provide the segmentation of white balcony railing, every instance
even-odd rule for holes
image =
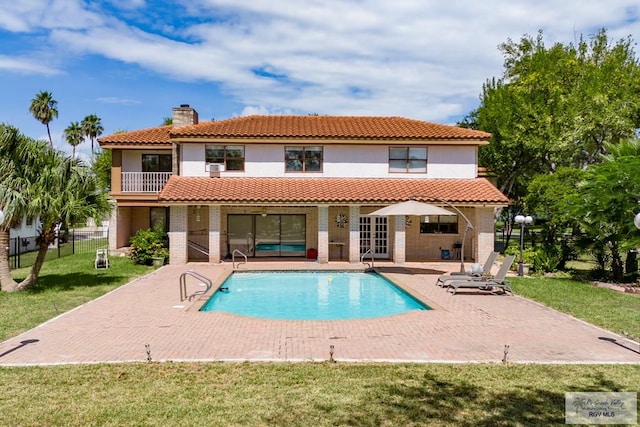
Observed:
[[[151,193],[159,193],[162,189],[172,174],[171,172],[122,172],[122,192]]]

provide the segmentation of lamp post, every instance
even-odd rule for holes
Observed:
[[[518,264],[518,276],[522,277],[524,275],[523,268],[523,260],[524,238],[524,234],[525,226],[531,224],[533,220],[532,216],[526,215],[528,216],[520,215],[516,215],[514,219],[516,223],[520,224],[521,228],[520,233],[520,256]]]

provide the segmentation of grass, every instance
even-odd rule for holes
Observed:
[[[151,271],[151,267],[136,265],[127,257],[110,257],[110,268],[96,270],[94,266],[95,252],[74,255],[47,261],[44,264],[36,287],[25,291],[12,293],[0,292],[0,341],[16,335],[58,315],[106,293],[142,274]],[[29,273],[29,267],[12,271],[13,278],[21,280]]]
[[[6,368],[0,369],[0,400],[4,409],[0,413],[0,424],[39,426],[69,425],[135,426],[248,425],[326,426],[343,425],[372,426],[537,426],[564,425],[565,393],[572,391],[637,391],[640,367],[630,365],[605,366],[477,365],[358,364],[302,363],[295,364],[225,363],[144,364]]]
[[[331,426],[336,425],[387,426],[505,426],[564,425],[564,393],[572,391],[638,391],[640,365],[603,365],[391,364],[343,364],[321,363],[182,363],[112,364],[0,368],[0,425],[58,426],[75,425],[131,426],[252,425]],[[82,254],[45,262],[37,288],[25,292],[0,295],[0,341],[105,293],[148,271],[150,267],[136,266],[126,258],[110,257],[112,267],[107,270],[94,270],[94,254]],[[517,293],[612,330],[639,331],[640,299],[636,296],[599,288],[567,279],[533,278],[514,278],[511,283]],[[13,272],[16,278],[22,278],[28,273],[26,269]]]
[[[623,335],[640,342],[640,295],[625,293],[605,288],[596,287],[590,284],[569,279],[555,278],[532,278],[516,278],[510,279],[514,292],[524,297],[532,299],[552,308],[572,315],[593,324]]]

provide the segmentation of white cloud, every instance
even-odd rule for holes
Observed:
[[[614,39],[640,33],[636,0],[566,0],[562,2],[546,0],[472,2],[427,0],[364,0],[347,2],[340,0],[306,0],[303,5],[286,0],[257,0],[242,2],[235,0],[196,0],[170,3],[176,13],[153,25],[155,33],[137,22],[144,22],[147,4],[143,1],[110,0],[111,5],[126,9],[127,18],[107,14],[79,0],[24,0],[14,7],[0,6],[0,26],[14,31],[37,28],[46,32],[53,49],[76,55],[97,55],[130,64],[181,81],[203,81],[218,84],[240,104],[246,106],[239,114],[288,112],[334,114],[396,115],[446,122],[468,113],[477,103],[482,84],[489,78],[501,75],[503,58],[496,47],[510,38],[517,40],[524,34],[534,35],[542,28],[547,43],[574,41],[580,34],[589,35],[606,26]],[[98,100],[104,103],[130,103],[126,98],[109,97]],[[3,62],[11,58],[0,56],[0,69]]]
[[[0,70],[4,70],[12,72],[29,74],[52,75],[61,74],[60,70],[46,66],[41,63],[31,59],[24,59],[16,57],[11,57],[3,55],[0,55]]]
[[[110,97],[101,97],[96,99],[99,103],[110,104],[133,105],[140,104],[141,102],[137,100],[127,98],[117,97],[112,96]]]

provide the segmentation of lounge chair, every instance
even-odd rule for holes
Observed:
[[[465,280],[459,281],[455,280],[449,283],[447,291],[451,290],[453,296],[459,288],[471,288],[495,292],[499,289],[504,293],[508,292],[512,294],[511,288],[506,278],[506,276],[512,265],[516,255],[508,255],[505,259],[496,275],[490,279],[479,278],[476,280]]]
[[[95,269],[99,269],[103,268],[105,269],[109,268],[109,261],[106,249],[98,249],[96,252],[96,256],[94,264],[95,265]]]
[[[476,273],[471,271],[463,272],[454,272],[444,275],[439,276],[436,282],[436,285],[441,286],[445,286],[446,282],[452,280],[476,280],[476,279],[489,276],[491,273],[491,269],[498,255],[498,252],[491,252],[487,258],[482,268],[482,272]]]

